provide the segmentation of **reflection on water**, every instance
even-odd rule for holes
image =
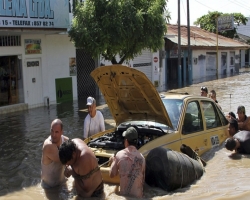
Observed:
[[[56,118],[62,119],[64,126],[64,134],[71,138],[82,137],[83,121],[87,113],[78,110],[85,109],[85,100],[79,102],[75,101],[64,104],[54,105],[50,105],[49,109],[45,107],[36,108],[26,111],[0,115],[0,186],[0,200],[5,199],[9,200],[18,199],[33,199],[37,200],[48,199],[74,199],[75,192],[72,189],[72,178],[68,180],[67,187],[60,187],[45,191],[40,187],[40,162],[42,145],[44,140],[49,134],[49,130],[51,121]],[[231,153],[221,146],[211,150],[202,157],[208,161],[206,172],[200,180],[188,187],[179,189],[174,192],[169,193],[158,188],[153,188],[145,185],[145,198],[150,199],[244,199],[248,199],[250,194],[249,176],[250,172],[250,156],[240,155],[230,157]],[[200,86],[207,86],[209,90],[214,89],[217,93],[217,98],[224,112],[226,113],[232,110],[236,113],[237,107],[241,104],[245,106],[248,115],[250,112],[250,92],[249,94],[250,76],[247,72],[237,76],[229,77],[223,79],[204,82],[180,89],[176,89],[177,92],[185,92],[200,95]],[[105,184],[105,199],[129,199],[118,195],[116,185]],[[109,109],[102,105],[102,110],[105,116]],[[113,120],[107,114],[106,123]],[[107,123],[106,128],[111,127]]]

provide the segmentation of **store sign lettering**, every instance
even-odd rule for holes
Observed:
[[[50,4],[50,0],[29,0],[29,11],[27,8],[26,0],[0,0],[0,16],[7,17],[20,17],[24,18],[31,17],[29,18],[49,19],[54,19],[54,12],[55,11],[51,10]]]

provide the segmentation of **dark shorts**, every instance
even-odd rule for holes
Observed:
[[[104,185],[103,180],[92,194],[91,197],[99,197],[103,194],[104,190]]]

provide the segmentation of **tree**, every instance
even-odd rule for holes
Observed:
[[[165,10],[166,0],[87,0],[82,3],[78,3],[73,13],[74,17],[72,25],[69,31],[69,36],[77,48],[82,48],[93,57],[103,56],[105,60],[109,60],[114,64],[122,64],[124,61],[129,60],[140,54],[142,50],[147,48],[153,51],[156,51],[163,46],[164,41],[163,36],[166,30],[166,21],[169,21],[170,17],[169,12]],[[119,55],[120,59],[118,62],[115,55]]]
[[[217,19],[217,17],[222,16],[234,15],[234,23],[238,25],[242,24],[246,25],[246,24],[248,20],[245,16],[240,13],[223,13],[221,12],[215,11],[213,12],[208,12],[208,14],[201,17],[197,19],[194,23],[194,25],[200,26],[200,28],[206,30],[210,32],[216,33]],[[238,38],[237,32],[237,28],[232,29],[234,30],[230,30],[219,32],[218,34],[222,35],[229,38]]]

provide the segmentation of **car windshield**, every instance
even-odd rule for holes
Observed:
[[[164,105],[167,111],[171,121],[174,128],[174,130],[176,130],[178,125],[179,120],[182,107],[183,103],[183,100],[179,99],[162,99]]]
[[[177,99],[162,99],[164,105],[167,111],[173,126],[173,129],[176,131],[179,120],[181,109],[183,104],[183,100]],[[169,128],[167,125],[155,122],[156,121],[128,121],[121,123],[124,125],[130,125],[145,126],[149,126],[153,127],[154,126],[162,129],[163,130],[169,130]]]

